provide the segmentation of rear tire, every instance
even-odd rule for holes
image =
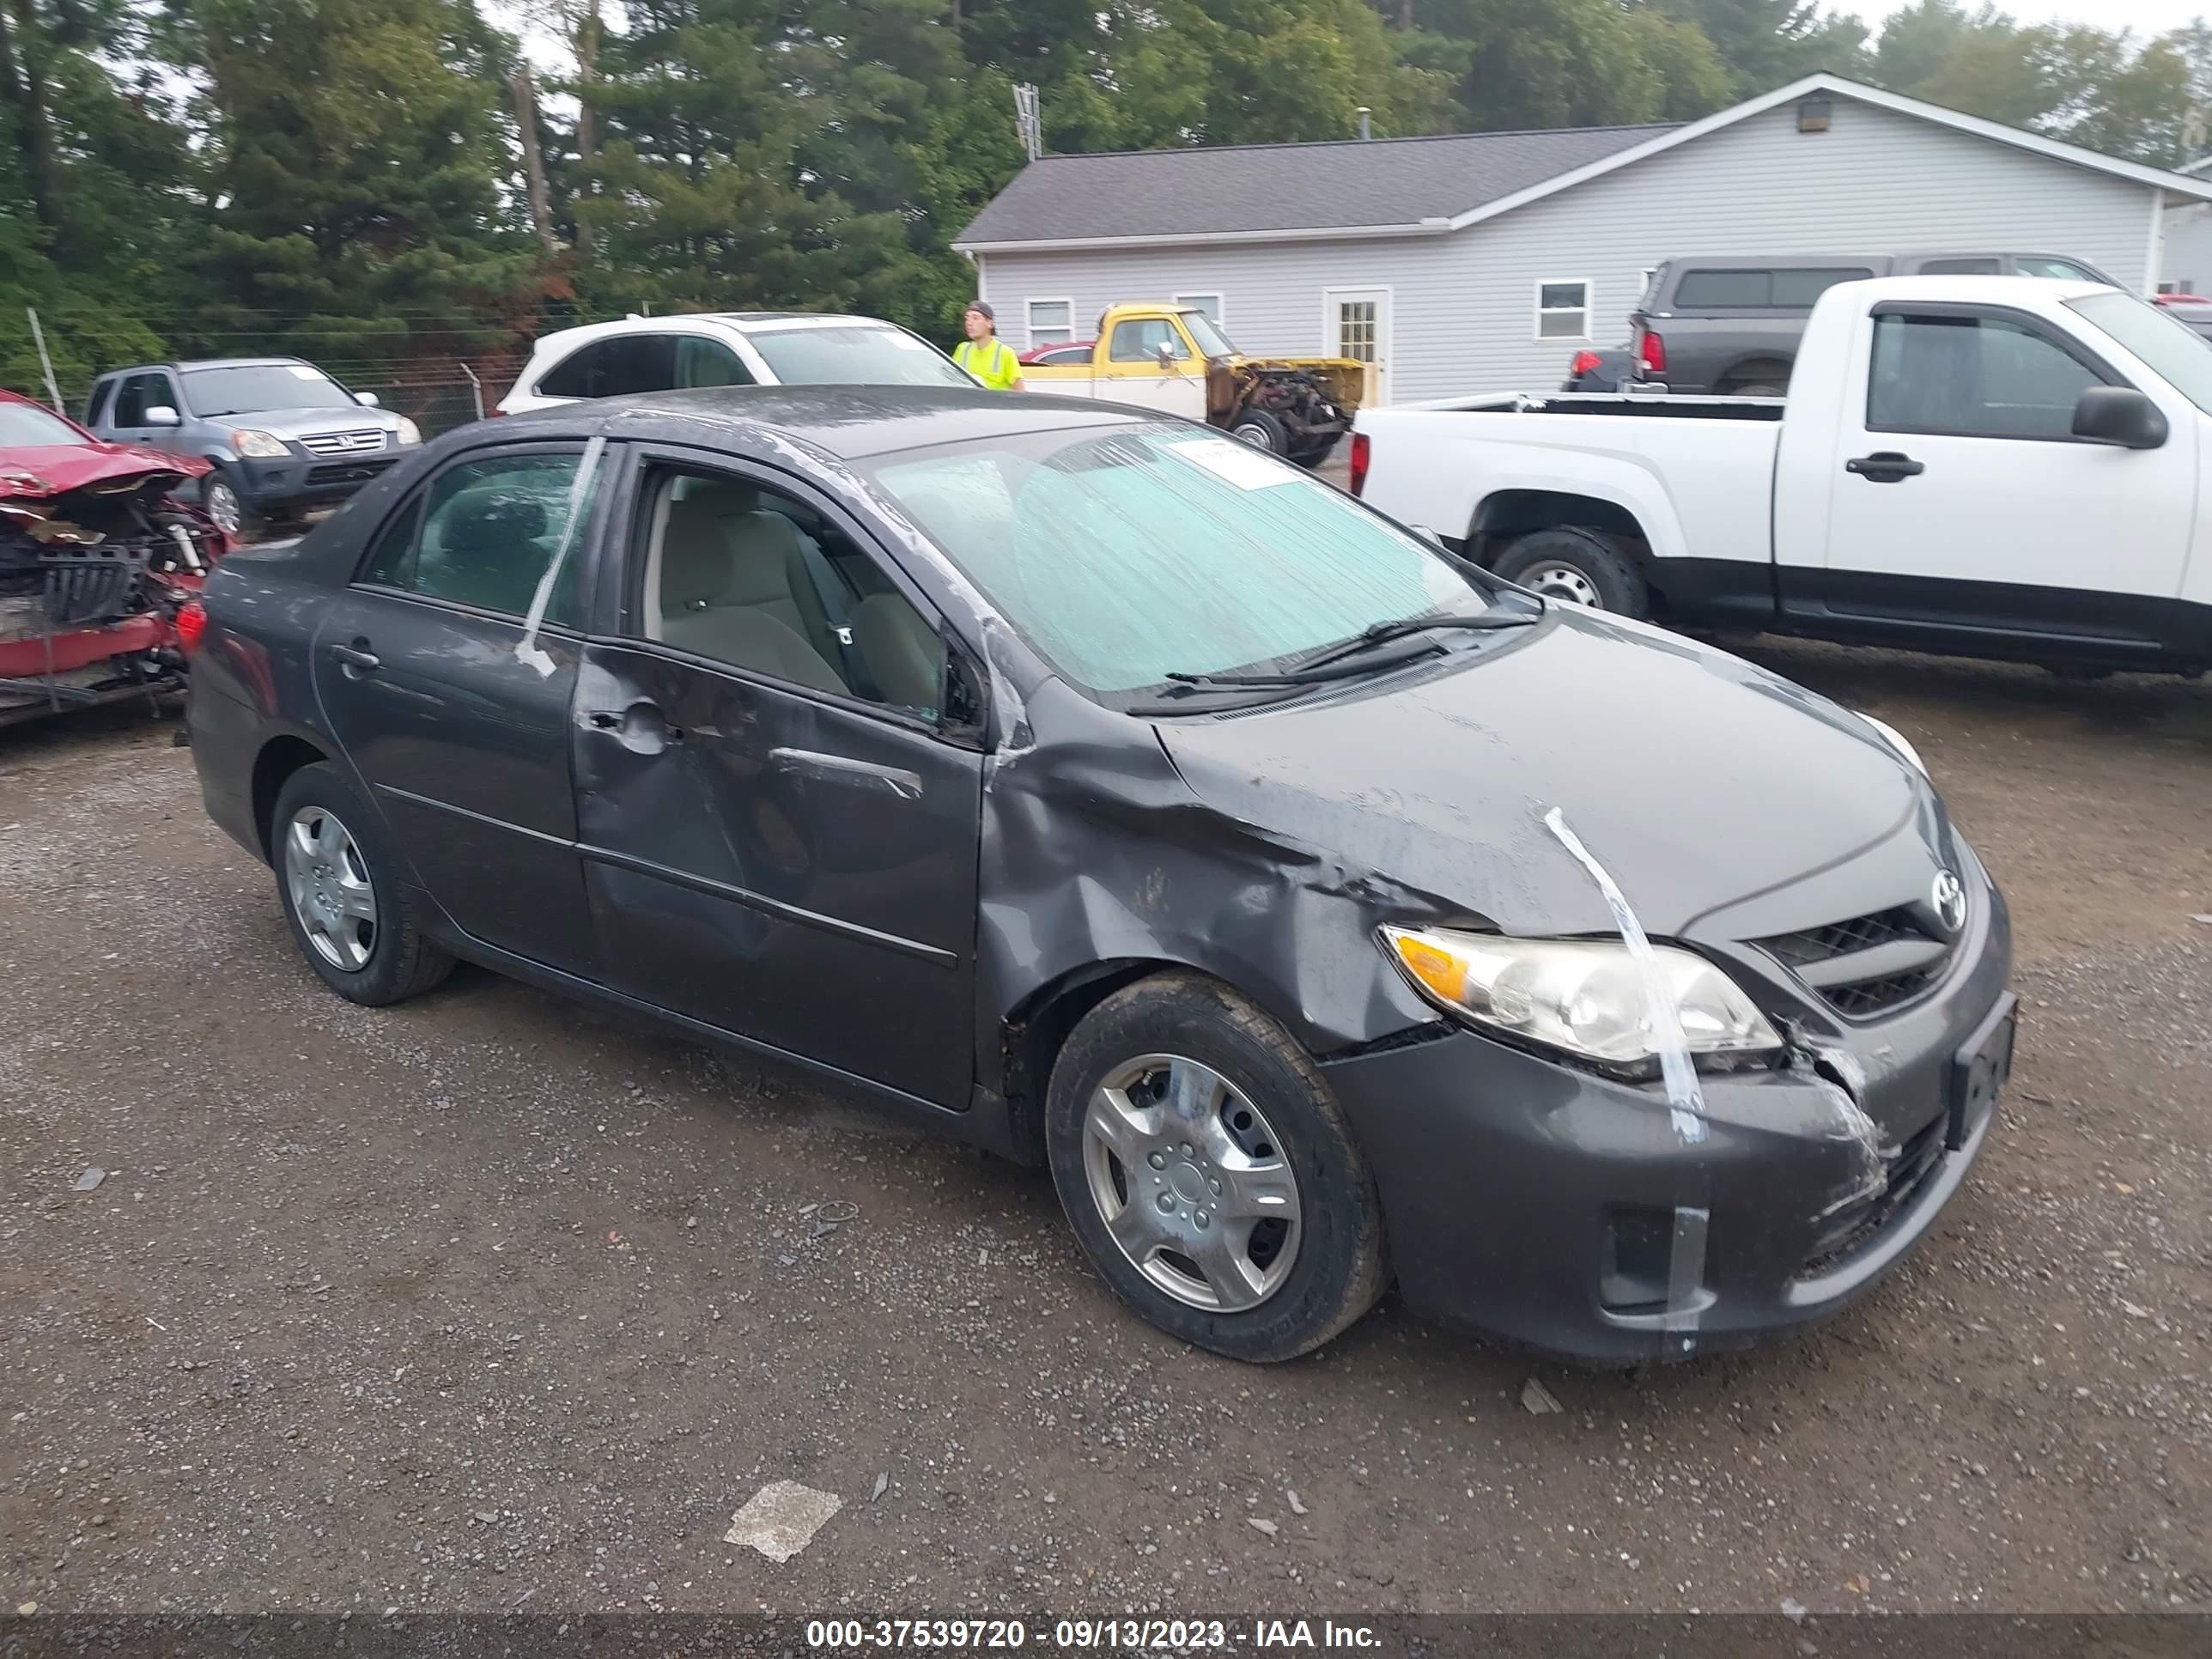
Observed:
[[[1781,398],[1785,396],[1785,388],[1763,383],[1753,383],[1740,386],[1735,386],[1725,389],[1723,395],[1750,398]]]
[[[1252,409],[1240,413],[1232,419],[1227,428],[1229,434],[1237,440],[1279,456],[1287,456],[1290,447],[1289,432],[1279,418],[1266,410]]]
[[[1109,998],[1077,1024],[1054,1065],[1047,1093],[1045,1131],[1048,1161],[1061,1200],[1086,1255],[1115,1292],[1152,1325],[1193,1345],[1250,1363],[1284,1361],[1322,1346],[1368,1311],[1387,1283],[1381,1206],[1371,1173],[1326,1081],[1304,1048],[1276,1023],[1219,983],[1186,972],[1141,980]]]
[[[1649,589],[1633,563],[1610,538],[1596,532],[1573,526],[1556,526],[1528,533],[1510,543],[1492,566],[1495,574],[1553,599],[1561,599],[1636,619],[1646,619],[1650,614]]]
[[[329,988],[350,1001],[368,1006],[385,1006],[422,994],[445,979],[454,963],[451,956],[422,933],[412,896],[398,877],[398,866],[384,839],[383,827],[337,769],[326,762],[302,766],[287,780],[272,810],[268,840],[281,906],[302,957]]]

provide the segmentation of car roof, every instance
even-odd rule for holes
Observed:
[[[99,378],[106,379],[118,375],[158,369],[173,369],[180,372],[216,368],[307,366],[305,360],[298,357],[264,356],[174,361],[132,365],[110,371]]]
[[[1947,301],[2007,306],[2017,308],[2041,309],[2091,295],[2121,291],[2097,283],[2010,275],[1918,275],[1876,278],[1851,286],[1864,290],[1864,298],[1875,302],[1887,299]]]
[[[774,311],[686,312],[656,317],[633,317],[577,325],[540,336],[532,347],[538,352],[557,343],[564,346],[623,334],[662,332],[702,324],[715,325],[746,335],[811,327],[898,327],[884,319],[858,314]]]
[[[625,436],[651,437],[656,416],[690,429],[694,442],[698,424],[725,425],[732,433],[769,432],[801,441],[842,459],[854,459],[915,448],[1044,431],[1124,428],[1160,419],[1142,410],[1081,398],[1007,393],[980,388],[839,385],[836,386],[718,387],[630,394],[568,407],[602,415]]]

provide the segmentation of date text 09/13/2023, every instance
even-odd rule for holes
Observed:
[[[1036,1646],[1064,1650],[1188,1650],[1246,1647],[1257,1650],[1323,1649],[1370,1650],[1382,1646],[1382,1635],[1370,1626],[1326,1620],[1253,1620],[1247,1625],[1224,1620],[1062,1619],[1035,1632]],[[1015,1619],[921,1619],[866,1620],[809,1620],[805,1629],[806,1644],[817,1650],[915,1649],[1018,1650],[1030,1645],[1032,1633],[1025,1621]]]

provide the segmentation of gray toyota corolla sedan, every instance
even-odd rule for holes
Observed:
[[[1166,1332],[1243,1359],[1279,1360],[1326,1342],[1395,1282],[1419,1311],[1603,1363],[1684,1356],[1819,1319],[1861,1293],[1928,1231],[1986,1139],[2012,1048],[2006,908],[1899,736],[1722,652],[1510,588],[1294,468],[1197,426],[1096,404],[952,390],[703,390],[580,404],[452,433],[379,479],[293,549],[233,555],[209,584],[194,664],[191,732],[210,813],[275,872],[277,896],[305,961],[339,995],[381,1006],[430,988],[456,957],[791,1060],[851,1091],[1050,1171],[1085,1252],[1119,1295]]]

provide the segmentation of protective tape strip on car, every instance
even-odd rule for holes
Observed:
[[[1638,963],[1644,981],[1647,1007],[1674,1130],[1684,1141],[1698,1143],[1706,1139],[1704,1102],[1680,1021],[1680,1011],[1661,971],[1649,939],[1614,880],[1567,824],[1559,808],[1552,807],[1542,821],[1594,879],[1613,917],[1626,947]]]
[[[1660,970],[1650,939],[1616,882],[1568,825],[1559,807],[1547,811],[1542,821],[1595,882],[1643,977],[1648,1015],[1657,1047],[1672,1127],[1685,1143],[1702,1144],[1707,1137],[1704,1101],[1680,1022],[1680,1010]],[[1662,1324],[1681,1353],[1694,1350],[1703,1302],[1709,1211],[1703,1204],[1677,1204],[1669,1237],[1668,1294]]]
[[[571,549],[577,538],[579,512],[587,495],[607,442],[604,435],[593,435],[587,442],[569,491],[561,538],[535,592],[515,652],[518,659],[550,679],[556,669],[552,658],[538,645],[538,638],[550,598]]]

